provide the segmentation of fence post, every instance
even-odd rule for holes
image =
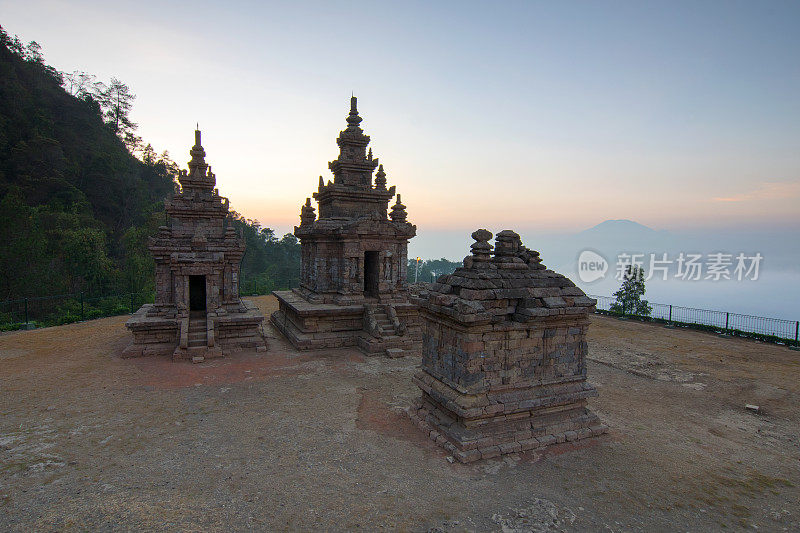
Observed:
[[[673,307],[671,303],[669,306],[669,317],[668,321],[671,325],[672,319],[672,313]]]
[[[85,320],[84,298],[84,294],[82,291],[80,294],[81,315],[81,321]]]
[[[725,333],[728,334],[729,328],[729,312],[726,312],[726,320],[725,329]]]
[[[795,340],[795,345],[798,345],[799,338],[798,334],[800,333],[800,321],[796,321]]]
[[[24,316],[26,327],[27,327],[29,321],[28,312],[28,300],[27,296],[24,300]]]

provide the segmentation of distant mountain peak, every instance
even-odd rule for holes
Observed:
[[[645,232],[655,232],[657,231],[639,223],[628,219],[609,219],[611,220],[606,220],[580,233],[583,233],[612,230],[617,231],[630,231],[635,230]]]

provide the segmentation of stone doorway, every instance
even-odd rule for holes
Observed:
[[[206,277],[203,275],[189,275],[189,303],[190,311],[206,311]]]
[[[364,258],[364,295],[368,297],[378,297],[379,266],[379,251],[366,251]]]

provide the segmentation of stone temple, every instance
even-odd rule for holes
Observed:
[[[411,417],[438,443],[449,450],[460,461],[465,462],[533,449],[557,442],[571,441],[604,433],[607,429],[587,407],[587,398],[597,395],[595,388],[586,381],[586,369],[588,313],[593,311],[596,301],[588,297],[567,278],[543,267],[538,253],[523,246],[517,233],[507,230],[498,233],[492,257],[491,232],[479,229],[473,235],[472,255],[465,258],[463,266],[450,275],[443,276],[419,295],[420,313],[423,324],[421,369],[414,378],[423,395],[410,410]]]
[[[275,291],[280,307],[271,317],[271,321],[298,349],[307,349],[358,346],[367,354],[403,355],[418,348],[418,317],[415,305],[409,302],[406,279],[408,240],[416,235],[416,227],[407,221],[407,214],[399,194],[389,213],[389,202],[395,195],[395,186],[388,188],[384,168],[367,148],[370,139],[359,126],[362,120],[357,111],[357,99],[353,96],[346,127],[336,140],[341,152],[337,159],[328,164],[335,178],[325,183],[321,175],[318,190],[312,195],[319,205],[319,218],[309,198],[301,210],[300,223],[293,232],[301,242],[301,286],[291,291]]]
[[[201,144],[201,134],[198,129],[195,133],[195,144],[190,151],[189,171],[180,171],[180,189],[165,205],[169,225],[160,227],[156,236],[150,239],[149,248],[155,259],[156,303],[143,305],[125,324],[133,334],[133,342],[123,353],[124,357],[171,354],[174,359],[191,359],[195,361],[221,356],[231,351],[242,349],[267,350],[260,324],[264,317],[254,304],[239,299],[238,287],[239,266],[245,250],[244,242],[237,234],[230,220],[228,200],[218,195],[215,176],[205,161],[205,152]]]

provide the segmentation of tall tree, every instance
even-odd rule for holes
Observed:
[[[615,301],[610,307],[610,311],[627,315],[633,315],[647,317],[651,315],[652,308],[647,300],[643,300],[642,297],[646,291],[644,277],[644,271],[642,267],[637,265],[627,265],[622,284],[619,290],[614,293]]]
[[[101,89],[105,87],[102,83],[96,81],[95,76],[81,71],[76,70],[72,72],[62,72],[63,86],[66,91],[73,96],[80,98],[86,95],[96,95]]]
[[[134,134],[138,125],[131,120],[129,116],[135,96],[127,85],[116,78],[112,78],[109,85],[102,84],[97,87],[96,98],[102,107],[105,122],[111,129],[126,145],[131,150],[136,150],[142,139]]]

